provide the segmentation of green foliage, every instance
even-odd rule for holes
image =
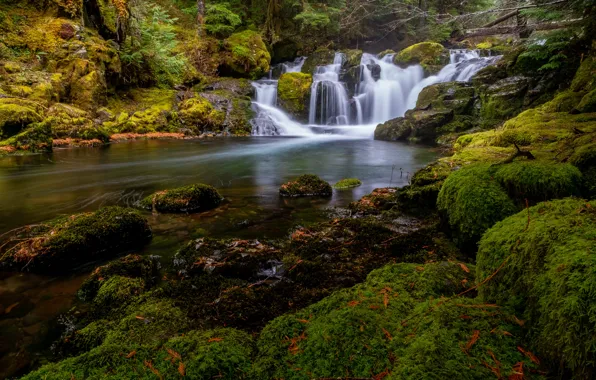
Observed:
[[[202,184],[196,184],[188,186],[167,190],[157,192],[143,199],[140,204],[142,208],[153,209],[160,212],[172,213],[179,212],[196,212],[209,210],[218,206],[223,199],[214,187]]]
[[[536,161],[519,161],[508,164],[504,164],[495,172],[494,177],[508,192],[511,197],[522,202],[527,199],[532,203],[553,199],[576,195],[580,195],[582,179],[582,174],[577,168],[569,164],[547,163]]]
[[[192,129],[197,135],[207,131],[220,132],[222,131],[225,118],[225,113],[214,108],[214,106],[206,99],[200,96],[196,96],[180,103],[179,108],[179,117],[184,125]]]
[[[135,32],[128,36],[121,48],[120,57],[123,64],[123,77],[128,83],[151,84],[156,84],[160,86],[169,86],[179,83],[184,73],[187,62],[186,58],[182,55],[175,53],[178,44],[174,25],[177,20],[170,17],[166,11],[157,5],[145,5],[137,3],[137,12],[147,14],[140,19],[132,18],[131,27]]]
[[[269,71],[269,66],[271,61],[271,57],[269,52],[259,33],[249,30],[233,34],[224,41],[225,59],[225,67],[233,76],[243,76],[255,79],[263,75]]]
[[[453,230],[459,245],[472,247],[480,238],[485,231],[497,222],[516,212],[516,207],[506,193],[493,178],[495,169],[489,165],[482,164],[465,167],[451,174],[444,183],[439,193],[437,201],[437,207],[443,214]]]
[[[227,37],[233,33],[237,27],[242,24],[242,20],[240,16],[232,11],[228,3],[216,3],[214,4],[207,4],[206,9],[206,15],[204,20],[205,24],[205,28],[208,32],[221,38]]]
[[[362,183],[359,179],[355,178],[348,178],[338,181],[333,187],[336,189],[344,189],[357,187],[361,185],[362,185]]]
[[[529,41],[524,52],[519,55],[515,64],[515,70],[529,74],[561,70],[572,62],[571,56],[573,45],[576,39],[574,32],[569,30],[549,32],[546,36],[540,36]]]
[[[310,174],[306,174],[297,178],[296,180],[285,183],[280,187],[279,191],[282,196],[288,196],[292,197],[301,196],[331,196],[332,192],[332,187],[325,181],[315,175]]]
[[[596,209],[594,204],[580,199],[568,198],[541,203],[499,222],[484,235],[480,243],[477,259],[477,278],[482,279],[498,271],[493,279],[479,290],[479,295],[487,302],[496,302],[501,305],[508,306],[522,314],[526,321],[528,337],[536,349],[556,366],[560,365],[572,372],[568,378],[589,378],[594,371],[594,360],[596,356],[596,339],[592,333],[596,328],[595,272],[596,268]]]

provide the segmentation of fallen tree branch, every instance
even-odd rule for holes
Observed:
[[[501,163],[503,164],[512,163],[515,158],[520,157],[525,157],[529,160],[531,160],[535,159],[535,156],[529,151],[522,151],[516,143],[514,143],[514,145],[517,150],[513,155]]]
[[[472,37],[497,35],[508,34],[517,34],[521,31],[527,30],[532,31],[540,31],[561,29],[576,25],[582,22],[584,19],[574,19],[570,20],[565,20],[561,21],[519,26],[500,26],[465,30],[460,37],[464,39]]]

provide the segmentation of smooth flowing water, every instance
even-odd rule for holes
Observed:
[[[250,238],[274,238],[287,236],[293,226],[325,219],[325,209],[331,206],[344,206],[370,192],[377,187],[406,185],[411,173],[436,158],[436,154],[428,149],[404,144],[335,136],[319,135],[299,138],[265,137],[201,140],[143,141],[115,144],[102,148],[58,149],[53,154],[1,158],[0,163],[0,235],[17,227],[46,220],[55,216],[95,210],[104,205],[134,206],[139,199],[155,191],[199,182],[214,185],[225,198],[223,205],[212,211],[190,215],[143,214],[148,218],[154,233],[153,241],[139,253],[160,255],[164,263],[168,262],[179,247],[190,239],[202,236]],[[47,332],[59,333],[60,329],[47,324],[71,307],[76,292],[91,266],[87,266],[71,276],[57,277],[0,271],[0,369],[29,361],[40,339],[58,338]],[[363,186],[350,190],[334,191],[332,198],[281,198],[277,191],[281,184],[305,173],[315,173],[331,183],[347,177],[357,177],[363,181]]]

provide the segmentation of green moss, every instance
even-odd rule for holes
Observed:
[[[52,152],[52,133],[51,126],[47,123],[41,122],[43,123],[36,123],[27,128],[23,131],[7,139],[0,142],[0,147],[10,147],[15,149],[18,151],[27,151],[36,153],[41,152]]]
[[[62,139],[67,138],[87,140],[97,139],[105,143],[109,141],[109,132],[102,126],[96,125],[88,112],[67,104],[57,103],[51,106],[46,114],[47,118],[43,121],[52,127],[52,135],[56,138]]]
[[[313,74],[317,66],[327,65],[332,63],[334,58],[335,52],[331,50],[325,48],[321,48],[308,55],[302,67],[301,72],[308,74]]]
[[[278,82],[278,101],[281,107],[293,115],[305,118],[308,112],[307,105],[310,98],[312,79],[312,75],[299,72],[283,73]]]
[[[257,343],[258,354],[253,367],[255,378],[264,379],[275,378],[298,379],[321,378],[368,378],[385,375],[397,379],[414,377],[423,378],[435,373],[438,378],[489,378],[492,372],[483,362],[499,366],[505,376],[512,374],[514,365],[520,361],[529,363],[517,349],[517,339],[510,335],[504,335],[503,331],[516,332],[515,326],[508,322],[508,315],[489,307],[478,301],[458,297],[450,302],[435,297],[450,296],[465,289],[471,276],[459,264],[442,262],[423,265],[405,264],[389,265],[370,274],[366,283],[338,292],[299,312],[275,319],[264,328]],[[476,330],[480,335],[480,339],[465,349]],[[491,359],[490,352],[501,362],[497,364]]]
[[[61,272],[69,269],[79,264],[95,260],[101,256],[114,255],[126,249],[143,246],[151,236],[151,231],[145,219],[132,209],[112,206],[103,208],[93,213],[79,214],[68,217],[60,217],[43,224],[29,231],[23,232],[24,236],[3,248],[2,264],[15,266],[19,269],[23,269],[48,272]]]
[[[590,55],[585,58],[582,62],[575,75],[571,84],[570,89],[575,92],[586,91],[590,91],[596,88],[596,80],[594,74],[596,70],[596,57]]]
[[[361,60],[363,53],[363,51],[358,49],[345,49],[340,52],[344,55],[345,59],[344,65],[348,67],[353,67],[360,66]]]
[[[187,100],[186,100],[179,105],[179,112],[178,114],[183,124],[193,129],[197,133],[208,131],[208,130],[218,132],[222,131],[225,118],[225,113],[221,111],[216,110],[208,100],[200,96],[196,96]]]
[[[116,275],[111,277],[105,281],[103,281],[96,295],[93,300],[93,305],[95,309],[102,312],[108,310],[122,307],[131,302],[132,298],[140,294],[145,288],[145,284],[143,280],[139,278],[129,278]]]
[[[450,175],[444,183],[438,196],[437,207],[443,214],[455,235],[459,246],[472,248],[485,231],[497,222],[516,212],[516,207],[507,194],[493,178],[495,168],[488,165],[472,165],[463,168]]]
[[[568,112],[572,110],[579,104],[583,97],[583,93],[574,92],[569,90],[567,90],[558,94],[550,101],[544,104],[541,108],[548,112]]]
[[[260,34],[254,31],[247,30],[242,32],[233,34],[224,41],[225,57],[225,66],[231,73],[237,75],[255,79],[260,77],[269,71],[271,57],[264,42],[263,41]]]
[[[202,184],[196,184],[174,189],[160,191],[145,198],[141,201],[141,207],[149,209],[153,209],[160,212],[196,212],[209,210],[218,206],[222,200],[221,196],[214,187]]]
[[[9,104],[4,104],[0,103],[0,137],[6,138],[14,135],[18,133],[29,124],[41,121],[41,116],[33,109],[25,105]]]
[[[588,93],[584,96],[583,97],[577,106],[576,109],[581,112],[596,112],[596,88]]]
[[[479,295],[486,301],[508,306],[521,313],[526,321],[528,338],[535,348],[556,366],[560,366],[571,371],[569,378],[588,378],[594,371],[594,359],[596,355],[594,334],[596,309],[594,297],[595,278],[593,274],[596,267],[595,255],[596,207],[582,199],[569,198],[541,203],[499,222],[485,234],[480,243],[477,259],[477,277],[483,279],[496,272],[493,279],[480,288]]]
[[[536,161],[518,161],[512,163],[503,165],[494,173],[494,177],[508,192],[511,197],[521,202],[527,199],[532,203],[575,195],[580,195],[582,180],[582,174],[577,168],[569,164],[547,163]]]
[[[415,107],[422,109],[427,109],[430,107],[437,110],[444,109],[449,109],[453,110],[455,115],[464,115],[471,114],[475,96],[475,89],[470,84],[459,82],[448,82],[444,83],[440,83],[425,87],[420,93]]]
[[[430,164],[414,173],[410,181],[410,185],[403,187],[397,191],[397,199],[400,210],[431,209],[435,209],[438,195],[441,188],[445,180],[452,170],[450,165],[442,161],[438,161]]]
[[[159,277],[159,263],[155,260],[148,257],[142,256],[135,254],[131,254],[110,262],[95,269],[84,282],[78,292],[78,296],[83,300],[88,301],[92,301],[103,282],[108,279],[114,276],[123,276],[131,278],[137,278],[142,279],[146,286],[154,285]]]
[[[306,174],[297,178],[296,180],[285,183],[280,187],[279,191],[282,196],[296,197],[297,196],[332,196],[332,188],[329,184],[318,177],[318,176],[310,174]]]
[[[433,42],[423,42],[412,45],[398,52],[394,57],[394,62],[397,64],[408,65],[417,63],[421,65],[425,68],[431,66],[444,64],[449,61],[446,49],[441,44]]]
[[[91,72],[73,82],[70,89],[70,94],[71,102],[76,106],[84,110],[93,111],[97,109],[99,105],[105,104],[106,85],[104,77],[97,71],[91,71]]]
[[[357,187],[361,185],[362,183],[359,179],[355,178],[346,178],[348,179],[343,179],[337,182],[333,187],[337,189],[344,189]]]

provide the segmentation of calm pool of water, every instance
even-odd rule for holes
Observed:
[[[224,205],[210,212],[192,215],[153,215],[146,211],[155,236],[143,253],[161,255],[167,261],[180,245],[189,239],[201,236],[253,238],[286,236],[290,228],[298,224],[323,219],[323,209],[332,206],[344,206],[379,187],[406,185],[410,174],[437,157],[436,153],[426,148],[397,143],[322,135],[314,137],[294,138],[255,137],[203,140],[140,141],[114,144],[106,147],[55,150],[53,154],[0,158],[0,234],[21,226],[42,221],[60,215],[94,210],[105,205],[133,205],[141,198],[155,191],[199,182],[214,185],[226,199]],[[12,337],[0,346],[0,367],[15,364],[15,354],[34,341],[43,331],[44,323],[70,308],[76,291],[84,276],[84,272],[58,278],[18,273],[0,273],[0,335]],[[363,182],[363,186],[350,190],[335,191],[332,198],[281,198],[277,191],[281,184],[305,173],[316,174],[332,184],[343,178],[356,177]]]

